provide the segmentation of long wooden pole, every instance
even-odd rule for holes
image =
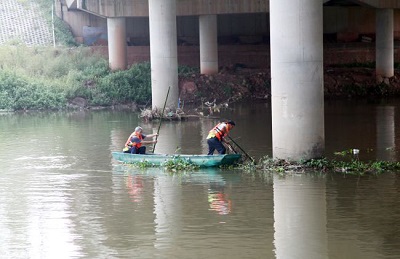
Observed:
[[[224,144],[231,150],[229,151],[235,152],[233,153],[237,154],[237,152],[232,146],[232,145],[226,142]]]
[[[244,149],[239,146],[230,136],[227,136],[229,139],[230,140],[245,154],[253,163],[255,162],[253,158],[252,157],[248,155],[246,151],[244,151]]]
[[[53,43],[53,47],[56,47],[55,34],[55,28],[54,15],[54,11],[55,5],[53,1],[52,6],[52,29]]]
[[[165,109],[169,94],[170,90],[170,88],[169,86],[167,93],[164,105],[160,118],[159,126],[158,127],[156,139],[156,143],[154,143],[153,150],[153,154],[155,151],[156,146],[157,142],[158,136],[160,130],[163,117]]]

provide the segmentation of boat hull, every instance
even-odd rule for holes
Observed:
[[[132,154],[120,152],[112,152],[112,155],[115,160],[125,163],[130,164],[142,162],[148,162],[155,166],[160,166],[164,163],[171,160],[177,159],[181,159],[183,160],[201,167],[214,167],[224,165],[232,165],[238,162],[241,157],[241,154],[210,155],[190,155],[178,154],[174,155],[158,154]]]

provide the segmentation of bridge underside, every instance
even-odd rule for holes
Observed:
[[[256,13],[269,12],[269,0],[262,1],[258,0],[220,0],[216,1],[200,0],[182,0],[177,2],[177,15],[180,16],[195,15],[218,14],[251,13]],[[148,8],[148,0],[122,0],[118,1],[112,0],[105,0],[101,1],[95,0],[64,0],[68,9],[77,9],[104,17],[148,17],[149,13]],[[395,9],[400,8],[400,1],[389,0],[385,1],[379,0],[323,0],[322,3],[326,6],[363,6],[375,8],[388,8]]]

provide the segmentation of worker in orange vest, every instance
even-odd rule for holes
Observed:
[[[229,120],[230,121],[218,123],[209,133],[207,137],[207,141],[209,148],[208,156],[209,155],[213,155],[214,151],[217,150],[219,154],[224,154],[226,153],[226,149],[224,145],[223,146],[223,142],[225,142],[224,137],[228,135],[229,131],[236,125],[233,121]]]
[[[139,126],[137,127],[136,127],[134,131],[128,138],[125,144],[125,146],[123,150],[124,153],[139,154],[145,154],[146,150],[146,147],[141,145],[144,144],[152,144],[157,142],[157,140],[151,141],[144,141],[145,138],[158,136],[158,133],[146,135],[142,134],[143,129]]]

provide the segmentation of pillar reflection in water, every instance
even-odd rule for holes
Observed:
[[[174,240],[179,238],[182,227],[181,223],[182,221],[182,197],[181,189],[173,177],[165,176],[160,176],[155,179],[154,192],[154,197],[155,229],[156,240],[153,242],[156,249],[169,249],[174,242]]]
[[[203,137],[201,128],[198,120],[188,120],[190,121],[185,121],[179,122],[178,126],[179,128],[179,134],[181,142],[180,143],[180,152],[178,153],[187,154],[205,154],[207,153],[202,153],[202,147],[200,143],[205,140],[205,136]]]
[[[207,136],[209,132],[219,121],[217,120],[205,119],[201,119],[200,122],[201,126],[201,130],[200,133],[202,137],[201,142],[202,153],[204,154],[208,154],[208,145],[206,139]]]
[[[296,258],[307,258],[309,259],[316,258],[320,259],[328,257],[328,248],[327,231],[326,226],[327,222],[326,211],[325,183],[323,179],[315,179],[298,175],[288,176],[283,179],[279,176],[275,174],[274,179],[274,236],[275,254],[277,259]]]
[[[126,140],[129,136],[127,135],[126,137],[123,130],[113,128],[110,132],[110,145],[109,147],[111,152],[116,151],[122,151],[123,148]]]
[[[181,128],[178,123],[170,122],[166,122],[162,124],[159,132],[158,141],[156,145],[155,153],[162,154],[170,154],[179,153],[180,148],[181,144]],[[153,133],[157,133],[158,126],[153,129]],[[152,143],[151,148],[147,150],[152,150],[153,146],[153,144]]]
[[[395,151],[395,108],[392,106],[388,106],[384,107],[377,107],[376,123],[377,127],[376,133],[377,143],[377,160],[382,160],[395,161],[396,159],[394,149]]]

